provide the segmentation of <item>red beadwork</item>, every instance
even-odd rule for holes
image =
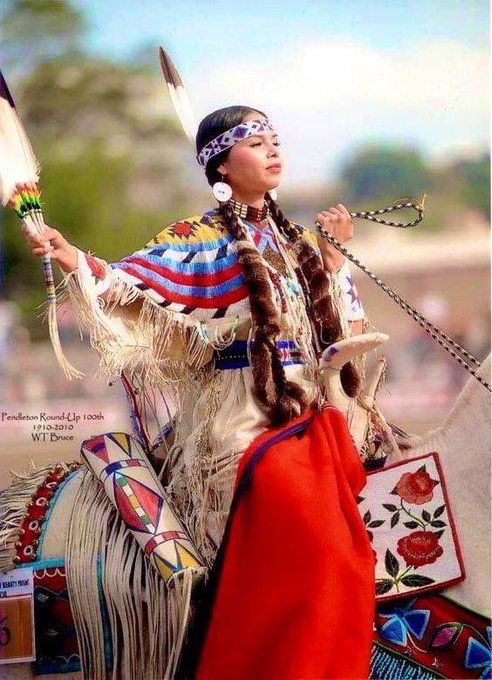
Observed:
[[[37,547],[39,542],[38,537],[41,532],[41,525],[44,523],[51,499],[60,485],[69,474],[79,468],[81,463],[75,462],[69,465],[68,470],[64,470],[62,466],[58,464],[51,469],[43,481],[32,495],[30,500],[26,505],[26,511],[20,528],[18,532],[19,539],[15,544],[16,553],[12,560],[15,565],[31,562],[37,560]]]
[[[281,309],[282,313],[287,313],[287,305],[282,285],[280,279],[280,275],[276,272],[269,269],[268,272],[271,280],[274,286],[277,290],[281,301]]]
[[[105,267],[95,258],[91,254],[86,253],[85,255],[87,263],[94,277],[99,280],[103,280],[106,274]]]

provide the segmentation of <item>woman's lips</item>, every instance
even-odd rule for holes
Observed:
[[[281,172],[282,169],[280,165],[273,165],[275,166],[271,166],[265,170],[267,170],[267,172],[276,173],[276,174]]]

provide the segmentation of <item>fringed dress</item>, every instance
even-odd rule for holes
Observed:
[[[197,677],[215,680],[257,678],[360,677],[361,668],[368,672],[374,601],[373,553],[354,499],[365,482],[364,469],[343,417],[333,408],[326,410],[321,373],[318,368],[317,341],[308,317],[297,261],[290,245],[270,218],[266,228],[241,220],[267,265],[273,299],[281,313],[281,333],[277,340],[287,378],[304,387],[310,404],[300,421],[310,417],[302,446],[291,439],[274,444],[253,472],[256,486],[241,499],[235,511],[236,529],[228,526],[227,543],[235,546],[227,559],[222,554],[221,565],[229,570],[225,598],[229,605],[218,617],[211,610],[224,601],[224,592],[216,588],[217,601],[209,606],[208,638]],[[109,378],[123,375],[137,401],[138,421],[132,434],[150,443],[150,449],[165,459],[164,489],[208,567],[213,566],[226,529],[240,469],[260,440],[272,433],[264,405],[255,396],[250,360],[251,316],[247,287],[233,239],[216,208],[204,214],[179,221],[163,229],[141,249],[113,264],[77,249],[77,268],[64,278],[63,302],[70,303],[81,330],[88,331],[91,344],[100,356],[99,373]],[[366,318],[347,264],[336,274],[326,274],[344,338],[350,335],[348,321]],[[239,587],[248,589],[255,581],[256,564],[262,576],[251,595],[261,626],[262,645],[247,646],[244,636],[251,634],[252,612],[241,616],[247,601],[229,586],[237,578],[248,580]],[[229,622],[233,625],[225,638],[236,641],[237,654],[225,649],[222,661],[217,656]],[[293,226],[317,249],[315,235],[300,225]],[[272,648],[271,664],[262,664],[255,656]],[[275,521],[272,508],[282,509],[283,524]],[[263,616],[259,616],[269,589],[272,595]],[[343,650],[343,666],[336,667],[337,649]],[[354,670],[354,675],[337,675],[341,667]],[[149,441],[150,417],[155,428]],[[262,555],[261,544],[272,550]],[[305,661],[315,655],[320,663]]]

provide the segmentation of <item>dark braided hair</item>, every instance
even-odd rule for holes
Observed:
[[[286,218],[277,204],[267,192],[265,198],[269,207],[270,213],[281,233],[291,241],[304,279],[307,296],[308,313],[315,327],[320,345],[324,349],[342,337],[342,331],[340,321],[334,307],[329,292],[328,280],[321,260],[313,247],[302,237],[302,233]],[[360,387],[360,379],[358,373],[352,363],[348,362],[343,367],[341,373],[341,382],[346,393],[351,397],[355,397]]]
[[[287,379],[276,340],[280,332],[280,316],[272,298],[268,272],[262,257],[254,245],[249,241],[246,230],[240,223],[230,204],[222,203],[219,209],[226,225],[236,242],[238,260],[242,268],[248,289],[253,323],[252,368],[256,396],[268,409],[270,421],[274,424],[284,423],[300,414],[307,407],[307,398],[303,388]],[[317,321],[320,337],[337,339],[341,332],[340,324],[329,299],[327,279],[320,260],[315,251],[299,234],[295,228],[283,215],[279,208],[267,195],[272,215],[281,232],[294,243],[311,298],[311,312]],[[196,137],[196,150],[198,154],[206,144],[223,132],[241,123],[248,114],[255,113],[267,117],[261,110],[243,106],[230,106],[215,111],[204,118],[199,125]],[[217,169],[227,158],[230,148],[211,158],[205,169],[207,180],[211,186],[222,179]],[[324,289],[320,278],[325,284]]]

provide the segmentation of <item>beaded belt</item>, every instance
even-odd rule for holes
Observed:
[[[236,369],[248,367],[250,363],[248,356],[247,348],[248,340],[236,340],[224,350],[215,350],[214,354],[215,360],[215,368],[221,370]],[[280,355],[283,366],[306,363],[301,350],[295,341],[284,340],[275,342],[280,351]]]

